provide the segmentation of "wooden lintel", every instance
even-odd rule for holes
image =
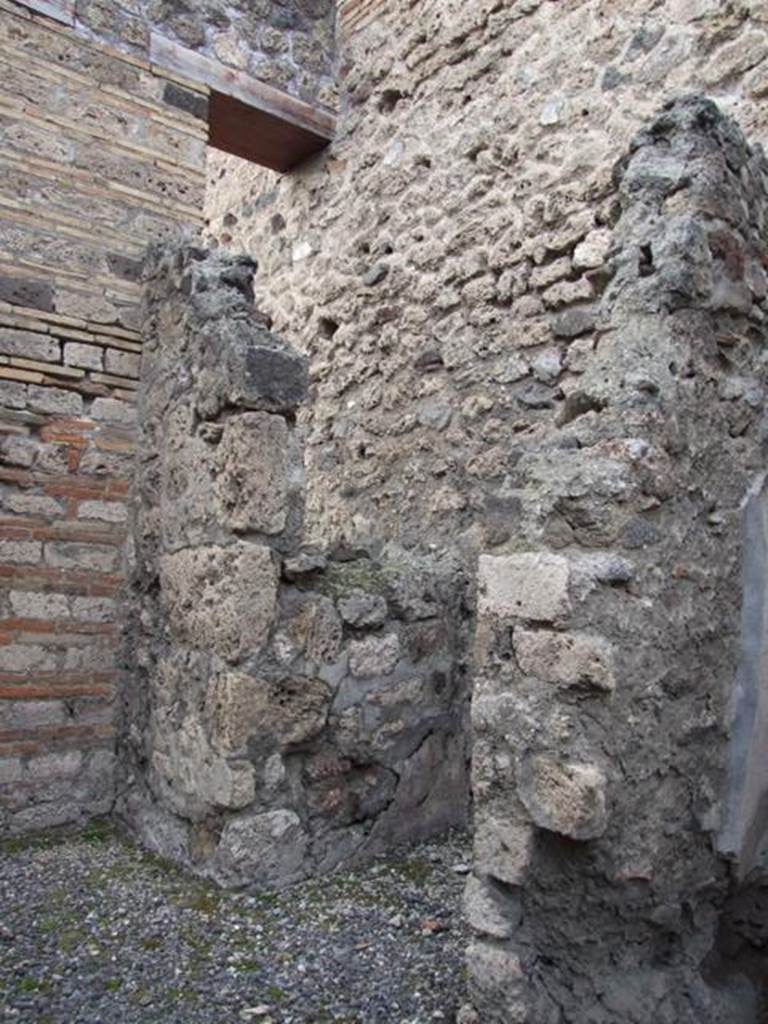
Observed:
[[[208,115],[208,136],[212,146],[278,171],[290,170],[328,145],[335,133],[335,115],[327,108],[304,101],[238,70],[226,66],[152,31],[150,35],[149,63],[142,65],[158,74],[180,82],[189,89],[209,93]],[[77,21],[74,0],[15,0],[20,6],[69,25],[77,36],[82,36],[84,30]],[[136,60],[126,55],[119,55],[126,60]],[[197,117],[206,118],[204,109]]]
[[[289,170],[328,145],[334,136],[335,116],[324,108],[314,106],[239,71],[224,66],[213,60],[177,44],[153,32],[151,38],[151,61],[158,69],[173,72],[190,81],[203,83],[210,88],[209,111],[209,142],[215,147],[278,171]]]
[[[243,102],[237,98],[212,90],[209,100],[209,143],[214,147],[279,172],[285,172],[295,167],[327,146],[330,140],[326,135],[321,135]]]

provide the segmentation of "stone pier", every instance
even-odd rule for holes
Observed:
[[[466,891],[466,910],[478,939],[468,952],[473,998],[481,1022],[546,1024],[708,1024],[756,1021],[760,977],[744,950],[766,931],[760,884],[765,837],[764,627],[763,498],[766,437],[761,376],[765,360],[767,162],[712,102],[696,98],[672,103],[639,135],[615,171],[616,209],[598,304],[581,314],[597,318],[583,350],[583,372],[569,389],[556,422],[522,450],[514,473],[524,517],[509,551],[480,557],[474,725],[475,866]]]
[[[302,546],[303,490],[302,446],[294,418],[308,386],[305,361],[276,336],[253,306],[253,264],[186,249],[161,250],[149,261],[140,412],[139,466],[134,496],[131,657],[133,682],[127,728],[130,763],[122,812],[151,848],[225,884],[281,885],[466,821],[468,798],[467,686],[462,664],[464,575],[454,559],[428,560],[385,547],[377,558],[363,551],[323,551]]]

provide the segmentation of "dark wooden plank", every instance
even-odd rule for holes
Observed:
[[[330,140],[326,135],[308,130],[248,104],[235,97],[212,90],[209,101],[209,143],[216,148],[267,167],[276,171],[284,172],[292,169],[327,146]]]
[[[152,32],[150,52],[151,63],[161,71],[165,69],[190,81],[204,84],[223,95],[238,99],[243,103],[315,135],[322,136],[329,140],[333,137],[335,126],[335,116],[326,109],[311,105],[241,71],[232,69]]]

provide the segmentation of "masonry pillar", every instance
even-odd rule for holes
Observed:
[[[302,545],[303,463],[296,413],[308,387],[305,360],[274,334],[253,305],[253,263],[184,247],[155,252],[147,267],[145,344],[139,400],[139,464],[132,500],[136,557],[132,585],[131,654],[134,684],[121,747],[126,780],[120,810],[148,846],[227,886],[254,882],[275,887],[374,854],[404,840],[421,838],[464,821],[467,811],[466,679],[456,654],[462,642],[463,574],[450,557],[437,562],[382,549],[376,558],[367,552],[310,550]]]
[[[579,310],[571,310],[584,367],[550,430],[536,433],[515,467],[524,521],[508,551],[480,558],[474,711],[475,868],[466,890],[466,910],[477,937],[468,954],[474,1013],[465,1019],[523,1024],[695,1024],[757,1020],[757,991],[738,952],[744,944],[744,921],[752,916],[752,940],[766,931],[758,900],[729,921],[737,936],[725,950],[718,938],[741,879],[758,870],[766,823],[762,720],[764,515],[758,504],[765,472],[766,162],[713,103],[696,97],[671,104],[640,135],[616,170],[613,237],[600,284],[603,290],[595,332],[578,326]],[[742,578],[748,595],[742,624]]]

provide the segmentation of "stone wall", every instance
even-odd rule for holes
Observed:
[[[363,28],[340,39],[340,110],[336,140],[323,159],[284,179],[214,154],[209,163],[208,219],[210,239],[259,257],[258,303],[310,358],[314,403],[306,409],[309,534],[364,544],[372,534],[396,536],[408,547],[439,535],[474,551],[503,543],[518,529],[518,499],[510,477],[521,439],[549,422],[577,382],[614,201],[611,170],[640,126],[668,99],[694,91],[714,96],[756,142],[768,138],[764,98],[768,71],[768,10],[763,2],[704,0],[528,0],[511,3],[389,0]]]
[[[762,0],[642,0],[531,0],[509,4],[395,0],[342,42],[338,137],[326,155],[284,181],[224,158],[210,161],[208,207],[210,240],[260,257],[257,303],[309,355],[311,401],[298,417],[307,438],[307,536],[366,550],[384,536],[413,551],[449,543],[469,567],[480,556],[474,721],[476,868],[467,891],[467,912],[479,936],[469,955],[475,1003],[466,1022],[755,1021],[765,933],[762,827],[763,502],[763,166],[760,154],[704,100],[682,103],[657,116],[665,103],[690,94],[709,95],[758,143],[768,138],[764,104],[768,66],[768,9]]]
[[[371,552],[302,548],[303,460],[294,420],[306,386],[306,364],[269,330],[267,320],[252,308],[252,262],[214,259],[197,250],[159,252],[150,268],[139,414],[139,468],[135,493],[134,680],[126,722],[131,763],[123,811],[150,847],[226,884],[280,885],[465,821],[467,806],[466,684],[461,662],[464,610],[462,575],[450,557],[416,559],[389,547]]]
[[[124,53],[155,62],[159,43],[163,40],[236,71],[243,72],[311,102],[320,101],[332,106],[334,98],[333,69],[335,0],[239,0],[233,3],[222,0],[130,0],[129,4],[108,0],[26,0],[26,6],[68,24],[82,37],[101,43],[108,43]]]
[[[381,16],[383,11],[387,9],[388,0],[338,0],[337,24],[339,33],[345,35],[358,31],[371,21]],[[413,3],[417,3],[421,0],[413,0]]]
[[[710,102],[692,98],[671,105],[637,138],[616,172],[618,221],[609,233],[595,343],[585,356],[581,377],[549,431],[526,443],[514,471],[525,511],[514,553],[481,557],[474,698],[475,872],[466,890],[466,913],[479,938],[468,955],[474,1002],[482,1022],[755,1022],[759,1014],[743,951],[755,947],[754,936],[737,930],[725,948],[717,943],[721,920],[736,882],[759,867],[766,836],[762,752],[765,729],[746,675],[739,669],[742,556],[747,577],[761,573],[756,530],[744,546],[744,505],[752,491],[759,495],[765,478],[766,214],[768,210],[768,162]],[[764,626],[748,609],[743,629],[749,668],[763,644]],[[754,931],[768,923],[754,892],[747,916]],[[763,573],[748,599],[759,606],[767,584]],[[750,842],[718,839],[724,825]],[[729,756],[729,726],[734,717],[745,722],[733,732]]]

